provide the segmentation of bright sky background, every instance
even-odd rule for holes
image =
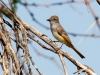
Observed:
[[[76,33],[81,33],[81,34],[85,33],[85,32],[95,20],[90,11],[88,12],[86,5],[83,3],[73,3],[69,4],[65,4],[60,6],[59,5],[47,7],[39,7],[29,6],[29,8],[34,14],[35,18],[43,24],[49,27],[49,22],[46,21],[50,16],[55,15],[59,16],[60,23],[64,28],[66,31]],[[79,41],[81,38],[82,37],[78,36],[75,37],[71,35],[69,35],[70,38],[75,47],[86,57],[85,59],[81,59],[73,50],[69,48],[64,45],[63,45],[62,49],[69,53],[71,55],[78,61],[82,64],[85,64],[91,67],[96,73],[96,74],[100,74],[100,58],[99,60],[100,54],[100,38],[94,38],[88,37],[84,38],[80,45],[77,45]],[[37,55],[34,51],[32,47],[32,46],[29,45],[29,51],[32,57],[32,58],[39,69],[42,73],[44,75],[64,75],[62,69],[57,67],[55,63],[48,59],[46,59],[42,57]],[[46,35],[51,39],[54,41],[55,39],[52,35],[50,30],[47,30],[43,28],[33,21],[31,17],[27,11],[22,5],[18,4],[18,6],[17,13],[20,18],[30,25]],[[59,59],[58,55],[55,54],[49,51],[43,49],[43,48],[33,41],[33,44],[37,49],[39,51],[45,55],[52,57],[54,57],[59,64],[61,67],[62,65]],[[27,0],[27,2],[31,3],[36,2],[34,3],[40,4],[53,3],[67,1],[65,0]],[[77,71],[77,67],[73,65],[70,61],[65,58],[66,65],[68,72],[69,75],[73,75],[74,74],[72,73]],[[95,13],[99,18],[100,16],[100,4],[99,6],[95,0],[92,3],[91,1],[91,5]],[[100,30],[99,32],[98,28],[96,24],[87,34],[95,34],[100,35]],[[32,68],[34,74],[37,74],[37,72],[32,65],[33,70]],[[71,6],[72,5],[76,10],[72,9]],[[56,43],[60,46],[61,46],[61,43]],[[76,0],[79,1],[85,1],[83,0]],[[42,42],[44,41],[39,40]],[[0,71],[1,73],[1,68]]]

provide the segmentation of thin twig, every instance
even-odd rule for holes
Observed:
[[[64,71],[65,75],[68,75],[67,69],[66,68],[66,64],[65,64],[63,56],[60,54],[58,54],[60,59],[61,60]]]

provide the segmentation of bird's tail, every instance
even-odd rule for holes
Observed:
[[[84,56],[73,46],[72,48],[74,49],[74,50],[82,59],[86,57]]]

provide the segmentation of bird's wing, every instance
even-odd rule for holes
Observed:
[[[69,47],[72,48],[81,58],[85,58],[73,45],[70,40],[70,39],[67,34],[66,31],[61,27],[63,26],[58,26],[56,29],[58,34],[62,36],[66,41],[68,43],[64,43]]]
[[[62,26],[58,26],[56,29],[58,34],[62,36],[67,42],[71,44],[70,38],[69,37],[66,32],[63,28]]]

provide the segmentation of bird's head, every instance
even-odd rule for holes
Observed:
[[[59,19],[58,16],[52,16],[48,19],[46,20],[48,21],[52,24],[53,23],[59,23]]]

